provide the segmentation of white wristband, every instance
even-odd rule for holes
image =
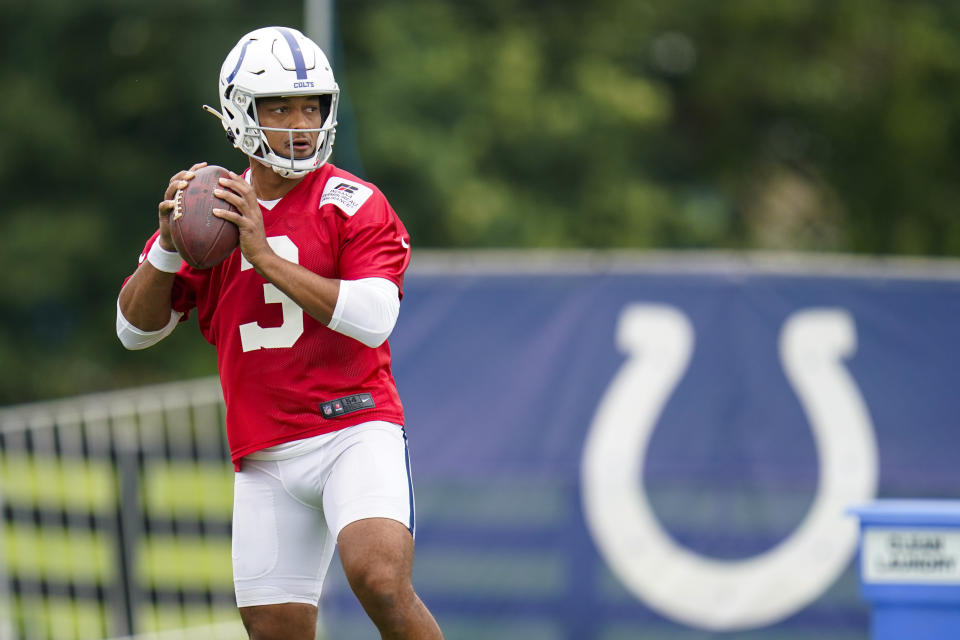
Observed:
[[[178,272],[182,265],[182,259],[179,253],[175,251],[171,252],[164,250],[160,245],[159,239],[152,244],[147,256],[147,261],[158,270],[167,273],[174,273]]]

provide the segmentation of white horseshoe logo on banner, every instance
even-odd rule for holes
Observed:
[[[692,350],[693,330],[685,315],[670,306],[637,304],[625,308],[618,321],[617,344],[628,356],[600,402],[586,440],[582,464],[583,506],[589,530],[599,551],[613,572],[633,594],[662,614],[690,626],[719,631],[740,630],[768,625],[787,617],[819,597],[845,569],[857,546],[857,524],[843,513],[848,506],[874,498],[877,484],[877,449],[869,413],[855,383],[840,361],[856,350],[856,331],[849,313],[834,308],[799,311],[788,318],[780,335],[780,355],[788,380],[797,395],[811,427],[819,460],[819,480],[814,503],[797,529],[773,549],[742,561],[727,561],[708,558],[677,545],[657,521],[642,486],[644,460],[650,438],[668,400],[687,367]]]

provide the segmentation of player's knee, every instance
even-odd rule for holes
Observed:
[[[366,608],[372,608],[383,612],[387,612],[403,605],[412,594],[413,590],[408,578],[401,572],[389,566],[380,566],[376,567],[367,567],[356,573],[350,581],[354,591]]]

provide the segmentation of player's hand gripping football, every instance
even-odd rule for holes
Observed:
[[[175,196],[178,190],[186,188],[188,181],[194,178],[194,172],[207,165],[205,161],[193,165],[187,170],[178,171],[170,180],[164,194],[164,200],[160,202],[158,207],[160,235],[158,240],[161,247],[167,251],[177,251],[172,238],[170,222],[172,213],[175,207]]]
[[[266,239],[262,214],[254,189],[246,180],[231,171],[228,177],[220,178],[221,189],[214,189],[214,195],[232,204],[238,209],[239,213],[217,208],[212,209],[214,215],[234,223],[239,229],[239,242],[242,255],[257,269],[260,257],[273,253]]]

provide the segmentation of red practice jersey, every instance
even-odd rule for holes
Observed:
[[[388,342],[375,349],[332,330],[310,316],[254,269],[237,248],[223,263],[207,270],[196,270],[185,263],[177,273],[172,295],[172,307],[187,314],[196,307],[200,331],[216,347],[221,384],[225,398],[227,433],[234,465],[245,455],[263,448],[334,431],[370,420],[383,420],[403,425],[403,411],[391,369],[391,357]],[[328,163],[305,177],[270,210],[261,206],[268,242],[278,255],[324,277],[348,280],[372,277],[390,279],[402,291],[403,276],[410,259],[409,237],[399,218],[378,188]],[[158,231],[146,244],[144,256],[158,235]]]

